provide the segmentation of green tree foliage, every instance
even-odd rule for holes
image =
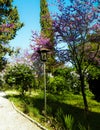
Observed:
[[[13,0],[0,0],[0,72],[3,69],[6,64],[6,59],[4,57],[7,53],[11,54],[13,52],[10,47],[8,43],[10,42],[8,41],[12,39],[16,36],[16,32],[24,25],[20,22],[18,13],[17,8],[12,5]]]
[[[47,90],[51,93],[58,94],[62,92],[64,92],[65,88],[66,90],[66,85],[65,78],[62,76],[56,76],[52,78],[51,77],[49,81]]]
[[[65,91],[73,91],[74,93],[78,93],[80,92],[80,88],[78,78],[78,76],[73,69],[74,68],[59,68],[55,69],[55,70],[53,74],[53,77],[50,77],[48,82],[47,89],[50,93],[54,93],[59,94]]]
[[[6,60],[3,56],[5,55],[6,48],[3,48],[1,44],[0,46],[0,71],[3,70],[7,62]]]
[[[23,24],[21,22],[20,24],[18,12],[16,7],[12,7],[14,6],[12,4],[13,0],[0,0],[0,43],[7,43],[7,42],[15,37],[17,31],[21,28]]]
[[[6,72],[4,76],[5,80],[5,82],[11,86],[15,85],[16,86],[18,87],[19,85],[19,88],[23,94],[25,90],[26,91],[30,88],[32,88],[35,82],[34,75],[32,72],[32,71],[27,65],[23,64],[16,64],[16,65],[9,67],[8,67]]]
[[[88,80],[89,86],[90,91],[94,94],[95,98],[95,99],[100,100],[100,66],[97,66],[91,65],[89,68]]]
[[[93,34],[88,36],[88,38],[90,42],[88,45],[87,47],[86,45],[86,49],[85,49],[88,55],[87,56],[88,62],[96,66],[100,66],[100,29],[98,30],[94,33]]]
[[[52,47],[54,47],[54,34],[52,28],[52,20],[49,12],[48,5],[46,1],[47,0],[40,0],[40,19],[41,29],[41,33],[43,33],[48,39],[49,37],[52,44]]]
[[[50,52],[51,52],[48,57],[48,64],[47,62],[48,69],[46,70],[51,71],[53,71],[55,65],[58,64],[59,66],[59,64],[55,59],[55,54],[56,56],[55,52],[54,37],[54,33],[52,25],[53,23],[52,18],[51,18],[49,10],[47,1],[45,0],[40,0],[40,18],[41,32],[42,33],[48,38],[50,39]]]

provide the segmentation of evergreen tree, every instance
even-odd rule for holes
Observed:
[[[40,0],[40,19],[41,29],[41,33],[42,33],[48,38],[50,38],[52,45],[53,48],[54,36],[54,35],[52,27],[52,19],[51,19],[49,11],[47,2],[45,1],[47,0]]]
[[[17,30],[18,30],[22,27],[22,23],[20,23],[19,18],[18,12],[16,7],[12,7],[14,6],[12,4],[13,0],[0,0],[0,42],[7,43],[7,42],[15,37]]]
[[[53,28],[52,24],[53,26],[53,22],[51,17],[50,14],[47,1],[45,0],[40,0],[40,18],[41,32],[43,34],[48,38],[50,38],[50,50],[51,54],[48,58],[48,66],[47,64],[48,68],[48,69],[50,72],[54,70],[54,66],[59,66],[59,64],[55,59],[56,56],[55,51],[55,46],[54,41],[55,43],[54,38],[54,32],[52,26]]]
[[[12,0],[0,0],[0,53],[1,51],[0,56],[0,69],[1,71],[3,67],[1,66],[3,65],[5,66],[4,62],[5,64],[6,62],[4,61],[6,61],[4,57],[7,53],[11,53],[11,50],[8,43],[10,42],[8,41],[12,39],[16,36],[16,32],[24,25],[20,22],[18,13],[17,8],[18,7],[14,7],[12,3],[14,1]]]

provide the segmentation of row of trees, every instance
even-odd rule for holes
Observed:
[[[40,77],[35,77],[37,76],[36,75],[35,71],[26,64],[16,63],[18,64],[12,65],[14,66],[10,65],[8,66],[5,72],[4,79],[6,83],[11,87],[9,88],[15,88],[20,90],[21,92],[21,94],[23,94],[28,91],[31,92],[31,89],[35,89],[40,88],[38,89],[43,89],[43,83],[41,79],[42,79],[43,77],[42,72]],[[56,68],[53,73],[52,75],[53,75],[52,77],[48,75],[47,80],[47,90],[49,93],[56,94],[62,94],[64,92],[68,91],[72,92],[76,94],[79,94],[81,90],[80,87],[79,76],[72,67],[65,67],[63,68]],[[85,82],[86,88],[88,88],[88,84],[86,83],[89,83],[89,87],[91,91],[92,91],[95,96],[96,99],[100,99],[99,93],[100,91],[99,86],[100,78],[99,80],[100,75],[99,68],[91,66],[90,69],[92,71],[90,71],[88,80],[84,80],[87,82]],[[38,78],[41,80],[37,81]],[[40,84],[39,82],[40,81]]]

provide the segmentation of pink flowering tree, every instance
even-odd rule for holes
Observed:
[[[100,10],[98,7],[98,0],[73,0],[73,2],[68,6],[66,6],[66,1],[64,0],[57,0],[58,4],[58,10],[59,10],[56,15],[53,16],[54,22],[53,21],[53,26],[57,43],[57,46],[61,46],[62,42],[65,44],[66,48],[63,50],[62,51],[59,47],[58,53],[60,58],[61,59],[67,62],[71,62],[71,63],[76,69],[77,74],[78,72],[79,77],[80,85],[84,102],[85,110],[86,111],[88,111],[88,105],[85,92],[85,79],[89,64],[89,63],[86,62],[86,53],[85,49],[88,49],[87,53],[91,49],[86,48],[89,42],[88,35],[91,35],[96,32],[100,29]],[[98,44],[97,47],[98,49]]]
[[[42,34],[40,34],[36,32],[32,32],[32,43],[30,44],[30,48],[25,50],[22,50],[18,49],[16,50],[14,55],[12,56],[13,62],[14,65],[19,63],[20,64],[25,64],[34,70],[35,70],[37,76],[38,75],[43,72],[42,71],[41,69],[43,68],[41,68],[42,64],[40,61],[40,56],[38,52],[41,48],[46,48],[51,49],[50,41],[51,40]],[[17,50],[19,51],[18,54],[17,52],[16,54]]]
[[[40,87],[42,83],[41,80],[42,82],[41,77],[42,79],[42,75],[41,75],[43,71],[42,68],[43,70],[42,63],[40,60],[40,56],[38,52],[41,48],[46,48],[50,50],[52,50],[52,45],[50,41],[50,38],[47,38],[43,33],[35,32],[33,30],[32,35],[32,42],[30,46],[32,51],[31,59],[33,62],[34,67],[36,74],[37,79],[38,77],[38,82],[37,86],[39,86]]]
[[[40,57],[38,51],[42,48],[44,48],[51,49],[52,47],[50,43],[50,38],[48,38],[42,33],[40,34],[36,32],[32,32],[32,44],[30,46],[33,52],[33,53],[32,57],[33,61],[39,59]]]

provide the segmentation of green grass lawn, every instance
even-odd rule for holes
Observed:
[[[14,103],[18,108],[19,109],[28,115],[32,118],[39,122],[43,125],[44,125],[45,124],[46,126],[49,130],[61,130],[59,129],[58,129],[60,124],[59,120],[57,116],[58,114],[58,110],[61,108],[65,116],[69,114],[73,116],[75,120],[75,122],[76,128],[79,122],[85,126],[87,122],[86,121],[85,115],[84,112],[84,106],[81,94],[79,95],[75,95],[71,93],[67,92],[61,95],[56,95],[48,94],[47,92],[47,121],[46,125],[44,122],[45,121],[44,118],[43,114],[44,106],[44,92],[43,92],[39,90],[34,91],[34,89],[31,94],[27,93],[25,96],[21,96],[19,92],[14,90],[12,91],[6,91],[6,92],[8,96],[7,96],[10,100],[14,102]],[[87,90],[87,98],[89,107],[88,118],[88,122],[90,129],[88,130],[100,130],[100,102],[98,102],[93,99],[93,95],[89,92]]]

